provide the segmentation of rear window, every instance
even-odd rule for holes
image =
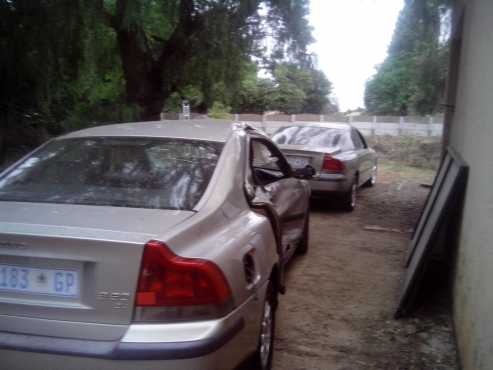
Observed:
[[[38,202],[114,206],[144,208],[191,210],[201,198],[212,176],[222,149],[222,144],[195,140],[143,138],[118,138],[100,137],[55,140],[45,146],[0,178],[0,201]]]
[[[345,131],[340,129],[327,128],[321,127],[310,127],[292,126],[290,127],[285,127],[280,129],[272,135],[272,140],[278,144],[295,145],[305,145],[319,147],[331,147],[339,145],[341,138]]]

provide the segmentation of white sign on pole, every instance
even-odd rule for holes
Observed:
[[[190,105],[188,101],[189,100],[183,100],[182,103],[182,113],[183,119],[190,119]]]

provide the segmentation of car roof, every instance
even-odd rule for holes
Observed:
[[[166,137],[201,140],[220,142],[225,142],[234,128],[231,121],[223,120],[216,120],[203,119],[199,120],[172,120],[154,121],[104,125],[90,128],[70,133],[60,138],[73,138],[106,136],[119,137]]]
[[[346,123],[326,122],[293,122],[292,124],[286,125],[280,128],[289,127],[319,127],[326,128],[341,129],[348,130],[352,128],[352,126]]]

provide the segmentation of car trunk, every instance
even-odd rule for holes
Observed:
[[[122,325],[130,323],[132,319],[135,294],[143,248],[147,241],[153,239],[194,214],[190,211],[137,209],[95,206],[0,202],[0,317],[18,316],[37,319],[100,324]],[[29,332],[29,328],[20,327],[20,331]]]
[[[324,148],[323,147],[319,147],[296,145],[279,145],[280,149],[285,155],[288,161],[294,169],[302,168],[308,165],[312,166],[318,173],[322,168],[323,163],[325,154],[329,154],[335,156],[341,152],[341,148],[337,146]]]

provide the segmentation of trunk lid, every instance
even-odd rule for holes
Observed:
[[[308,165],[312,166],[318,173],[322,168],[325,153],[334,156],[338,154],[342,151],[339,146],[329,147],[318,147],[298,145],[279,145],[280,149],[285,155],[288,161],[294,169],[302,168]]]
[[[0,315],[19,316],[30,318],[104,324],[128,324],[132,319],[135,294],[143,248],[146,242],[156,237],[195,214],[191,211],[140,209],[94,206],[6,202],[0,202]]]

